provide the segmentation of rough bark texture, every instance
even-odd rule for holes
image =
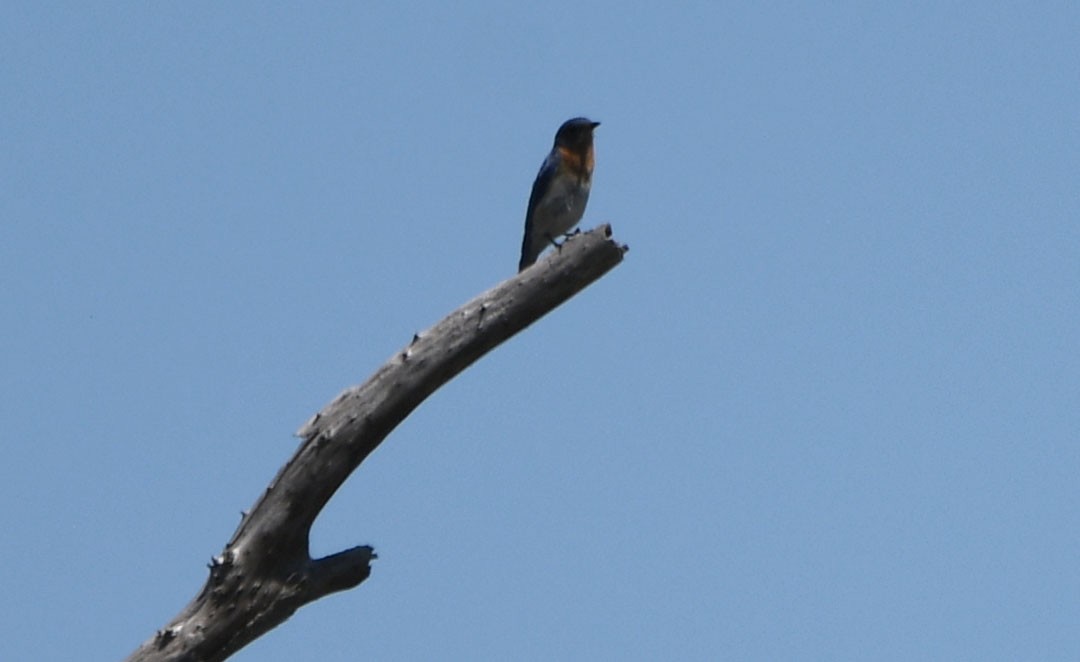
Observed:
[[[211,561],[209,578],[199,594],[172,621],[143,644],[128,658],[128,662],[169,661],[211,662],[224,659],[290,617],[300,607],[331,593],[355,587],[369,576],[375,554],[370,546],[355,547],[321,559],[309,558],[309,531],[320,511],[349,475],[422,400],[486,353],[549,312],[620,263],[626,248],[612,241],[610,226],[606,225],[570,238],[558,252],[466,303],[429,330],[416,335],[406,347],[394,355],[363,384],[345,390],[296,432],[303,442],[247,514],[221,554]]]

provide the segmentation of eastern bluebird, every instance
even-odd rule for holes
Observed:
[[[555,237],[566,234],[580,221],[588,200],[594,163],[593,131],[600,123],[581,117],[566,120],[557,131],[552,149],[543,163],[533,185],[527,209],[519,272],[533,264],[549,243],[558,247]]]

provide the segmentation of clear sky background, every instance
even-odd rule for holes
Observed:
[[[310,605],[233,660],[825,660],[1077,660],[1080,655],[1080,6],[1075,3],[697,3],[634,11],[627,3],[466,4],[74,3],[6,2],[0,10],[0,311],[0,419],[3,423],[0,660],[119,660],[176,614],[204,584],[208,562],[298,443],[291,433],[316,411],[458,305],[515,272],[529,187],[561,121],[578,114],[597,119],[597,166],[584,229],[608,221],[631,250],[620,267],[432,395],[352,476],[315,525],[315,555],[372,543],[380,556],[367,583]]]

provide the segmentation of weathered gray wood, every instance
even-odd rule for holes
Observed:
[[[128,658],[128,662],[173,661],[219,662],[290,617],[300,607],[331,593],[355,587],[369,576],[375,554],[370,546],[356,547],[318,560],[309,558],[309,528],[330,498],[362,461],[424,399],[487,352],[542,317],[620,263],[626,248],[611,240],[611,227],[605,225],[570,238],[560,250],[460,307],[430,329],[415,336],[407,346],[395,354],[362,385],[347,389],[297,431],[303,442],[247,514],[221,554],[211,561],[209,579],[195,599],[172,621],[143,644]]]

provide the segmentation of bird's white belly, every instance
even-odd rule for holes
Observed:
[[[553,191],[544,205],[543,215],[548,221],[546,230],[554,237],[566,233],[581,220],[589,195],[589,186],[573,182],[564,185]]]

